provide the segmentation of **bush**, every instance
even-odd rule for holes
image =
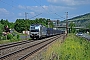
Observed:
[[[13,36],[12,34],[8,34],[7,37],[8,40],[10,40],[14,37]]]
[[[2,40],[6,40],[6,36],[4,36],[3,35]]]
[[[0,33],[0,41],[2,37],[2,33]]]
[[[19,40],[20,39],[20,35],[17,35],[17,39]]]
[[[0,36],[0,40],[6,40],[6,36]]]
[[[2,40],[2,37],[0,35],[0,40]]]

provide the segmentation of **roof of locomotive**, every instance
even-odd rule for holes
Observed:
[[[40,24],[32,24],[29,26],[39,26],[46,27],[44,25]]]
[[[31,26],[40,26],[42,24],[31,24]]]

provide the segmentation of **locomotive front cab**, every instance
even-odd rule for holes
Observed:
[[[39,33],[40,29],[38,28],[41,28],[37,25],[31,25],[30,28],[30,37],[34,39],[35,37],[36,39],[39,38],[40,32]]]

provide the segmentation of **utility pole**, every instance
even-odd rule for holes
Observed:
[[[27,20],[27,14],[29,14],[25,12],[25,20]],[[25,31],[26,37],[26,41],[27,39],[27,35],[26,30],[27,32],[27,26]]]
[[[57,26],[59,26],[60,23],[59,22],[61,21],[57,20],[56,24],[57,22]]]
[[[25,12],[25,21],[27,18],[27,14],[29,14]]]
[[[48,23],[48,29],[50,26],[50,20]]]
[[[50,19],[48,19],[48,29],[50,26]]]
[[[68,12],[64,12],[66,13],[66,36],[68,33]]]

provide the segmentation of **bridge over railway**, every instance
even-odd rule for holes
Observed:
[[[67,34],[67,29],[69,33],[71,29],[67,24],[70,22],[64,23],[60,23],[60,20],[52,20],[53,23],[55,28],[57,28],[64,29],[66,32]],[[85,27],[72,27],[75,28],[78,32],[80,29],[84,29],[84,31],[89,31],[90,29]]]
[[[72,28],[79,29],[88,29],[90,28],[80,27],[74,27]],[[67,27],[65,26],[55,26],[55,28],[65,28]],[[68,27],[66,28],[70,29],[70,27]]]
[[[83,29],[86,31],[89,31],[89,28],[81,27],[72,27],[75,28],[78,32],[78,30]],[[69,32],[71,28],[70,27],[62,26],[55,26],[55,28],[65,28],[65,31],[67,27],[68,31]]]

